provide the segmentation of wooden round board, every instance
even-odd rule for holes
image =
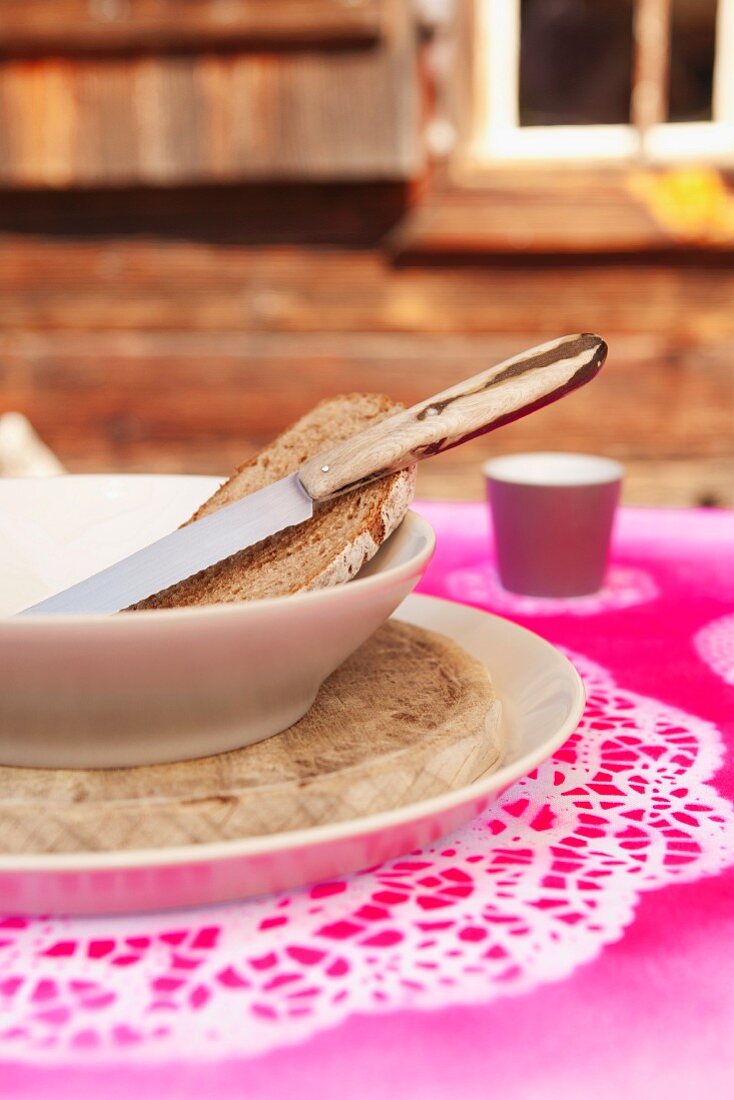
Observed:
[[[238,751],[186,762],[127,769],[80,771],[0,767],[0,855],[100,852],[179,846],[268,835],[349,820],[389,810],[461,788],[499,765],[502,755],[500,706],[484,666],[448,638],[409,624],[391,620],[326,681],[308,715],[284,733]]]

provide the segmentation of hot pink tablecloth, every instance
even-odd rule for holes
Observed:
[[[418,507],[438,529],[438,552],[421,590],[487,608],[520,621],[567,650],[586,679],[590,702],[581,728],[552,761],[518,784],[472,825],[437,846],[375,870],[303,892],[213,909],[105,920],[0,918],[0,1087],[3,1096],[104,1097],[167,1096],[377,1098],[503,1095],[503,1100],[556,1096],[709,1098],[734,1096],[734,773],[727,747],[734,739],[734,514],[718,512],[621,511],[607,586],[600,595],[566,603],[509,597],[497,584],[483,505],[428,504]]]

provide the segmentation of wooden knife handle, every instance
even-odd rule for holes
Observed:
[[[305,464],[298,473],[303,486],[315,501],[323,501],[366,484],[519,418],[554,401],[591,380],[598,373],[607,356],[607,346],[600,337],[590,334],[579,334],[548,342],[507,360],[409,409],[400,412],[325,451]]]

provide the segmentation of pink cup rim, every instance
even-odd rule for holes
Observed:
[[[488,480],[510,484],[554,488],[569,488],[612,484],[621,480],[623,475],[623,468],[617,461],[601,456],[567,452],[526,452],[501,456],[490,460],[483,464],[483,473]]]

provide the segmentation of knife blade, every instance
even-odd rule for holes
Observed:
[[[430,457],[545,406],[593,379],[603,364],[608,350],[604,341],[591,333],[566,337],[535,347],[382,421],[332,447],[305,463],[299,470],[269,486],[177,530],[90,577],[18,613],[22,616],[62,614],[107,614],[124,609],[292,525],[303,523],[313,515],[314,503],[325,501]]]
[[[161,590],[217,562],[262,539],[261,531],[266,527],[274,532],[310,519],[313,514],[313,502],[295,473],[283,479],[167,535],[107,568],[20,612],[24,616],[66,613],[81,614],[108,614],[127,607],[155,591]]]

